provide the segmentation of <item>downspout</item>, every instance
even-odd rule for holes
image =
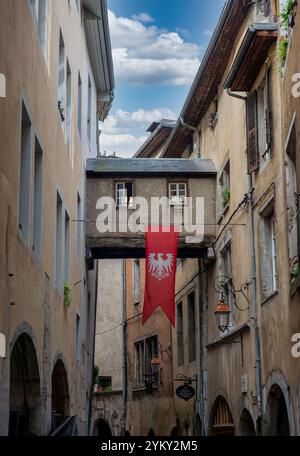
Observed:
[[[195,132],[197,137],[197,157],[200,158],[201,158],[201,153],[200,142],[201,138],[200,137],[200,133],[198,129],[198,128],[195,127],[186,123],[185,122],[183,118],[184,117],[180,117],[180,121],[183,127],[187,128]]]
[[[199,282],[198,280],[199,286],[199,320],[200,342],[200,371],[199,394],[200,409],[199,411],[201,422],[201,436],[206,436],[205,425],[205,404],[204,406],[205,401],[204,394],[205,396],[204,379],[205,357],[205,345],[204,322],[204,305],[202,291],[203,287],[202,286],[201,274],[199,274]],[[198,258],[198,267],[199,271],[203,271],[203,267],[201,258]]]
[[[90,396],[89,407],[88,428],[88,435],[90,435],[91,431],[90,427],[91,425],[92,406],[93,398],[93,386],[94,388],[93,382],[94,378],[93,371],[94,373],[95,351],[96,327],[97,317],[97,313],[98,291],[98,282],[99,266],[99,262],[98,260],[94,260],[96,264],[96,274],[95,289],[95,293],[94,314],[94,332],[92,352],[92,375],[91,379]]]
[[[257,429],[260,434],[261,432],[261,423],[263,415],[263,407],[262,380],[261,357],[261,349],[260,330],[257,312],[257,285],[256,262],[255,244],[254,225],[253,200],[253,188],[252,175],[248,173],[248,200],[249,222],[250,252],[251,261],[252,287],[252,318],[254,327],[255,345],[255,355],[256,359],[255,366],[256,390],[258,410]],[[231,92],[229,88],[226,91],[228,95],[242,100],[246,102],[247,98]]]
[[[253,190],[252,175],[248,173],[248,199],[249,221],[250,247],[251,262],[252,278],[252,317],[254,326],[255,336],[256,369],[255,373],[256,377],[256,386],[258,409],[257,431],[261,434],[261,423],[263,414],[262,397],[262,384],[261,361],[261,348],[258,317],[257,314],[257,287],[256,262],[254,232],[253,202]]]
[[[126,347],[126,334],[127,330],[126,313],[126,274],[125,270],[126,264],[125,258],[122,262],[122,299],[122,334],[121,351],[122,355],[121,364],[122,393],[122,405],[123,425],[124,429],[122,430],[125,435],[126,427],[126,418],[127,412],[126,414],[127,394],[127,376]]]

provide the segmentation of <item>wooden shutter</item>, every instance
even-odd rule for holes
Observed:
[[[257,112],[257,91],[253,91],[247,98],[246,108],[247,114],[247,149],[248,169],[248,173],[250,174],[257,170],[259,165],[259,160],[258,137]]]
[[[270,82],[270,68],[268,68],[267,67],[265,76],[266,90],[266,98],[267,96],[266,102],[265,113],[265,117],[266,127],[265,125],[266,133],[266,140],[267,150],[270,151],[272,143],[272,139],[271,120],[271,103]]]

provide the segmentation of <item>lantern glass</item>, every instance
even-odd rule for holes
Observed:
[[[219,312],[216,315],[218,327],[219,328],[221,332],[225,332],[228,328],[229,324],[229,319],[230,315],[229,312],[223,312],[225,313]]]
[[[225,332],[228,328],[229,327],[230,315],[231,312],[229,307],[226,303],[225,304],[223,299],[222,298],[218,305],[215,314],[216,318],[218,327],[221,332]]]

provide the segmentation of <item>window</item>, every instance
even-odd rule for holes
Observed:
[[[88,79],[88,103],[87,122],[87,131],[88,141],[90,145],[91,139],[91,126],[92,118],[91,120],[92,114],[92,87],[90,77]]]
[[[195,294],[194,292],[188,295],[188,324],[189,346],[189,361],[190,363],[196,360],[196,323],[195,302]]]
[[[82,216],[82,205],[81,198],[79,193],[77,193],[77,256],[79,261],[81,258],[82,238],[81,240],[82,232],[82,220],[81,222]]]
[[[135,304],[139,304],[140,300],[141,289],[140,272],[140,263],[139,259],[135,259],[137,260],[134,260],[134,300]]]
[[[225,236],[225,238],[221,247],[220,254],[221,252],[221,269],[220,274],[228,278],[229,282],[229,288],[230,286],[230,282],[233,278],[232,265],[232,252],[231,237],[227,235],[228,237]],[[224,298],[225,302],[229,305],[231,312],[230,317],[229,328],[234,327],[235,307],[233,294],[228,290],[224,292]]]
[[[64,121],[64,115],[65,93],[65,48],[63,36],[61,30],[60,31],[59,56],[59,72],[58,93],[58,107],[61,117],[62,121]]]
[[[133,183],[131,182],[117,182],[116,185],[116,201],[117,207],[131,207],[133,203]]]
[[[81,342],[80,339],[80,316],[77,312],[76,314],[76,331],[75,348],[76,360],[79,361],[80,361]]]
[[[64,282],[67,283],[69,282],[70,270],[70,219],[69,215],[67,211],[65,211],[65,228],[64,249]]]
[[[299,237],[300,233],[299,226],[300,228],[299,200],[297,179],[297,175],[296,168],[297,170],[296,137],[296,132],[295,123],[293,122],[287,143],[286,150],[286,174],[287,196],[288,226],[289,248],[289,252],[290,268],[292,277],[297,271],[299,264]]]
[[[262,300],[264,300],[271,296],[278,289],[277,276],[277,265],[276,242],[276,234],[275,223],[274,206],[272,202],[261,214],[260,221],[260,255],[261,284],[261,294]]]
[[[248,168],[249,173],[256,171],[259,167],[260,162],[269,159],[269,155],[271,148],[271,122],[269,78],[270,80],[270,70],[268,69],[263,80],[258,89],[248,95],[246,106],[247,120],[247,146]]]
[[[42,207],[43,173],[43,155],[42,150],[39,143],[37,139],[35,141],[34,171],[34,175],[33,208],[33,250],[38,258],[40,257],[41,247],[41,238],[42,216]]]
[[[78,106],[77,104],[78,114],[77,123],[79,135],[81,136],[82,115],[82,83],[80,74],[78,71]]]
[[[259,23],[264,22],[268,22],[271,18],[272,11],[271,6],[271,0],[258,0],[256,3],[256,22]]]
[[[62,288],[62,233],[63,223],[62,216],[63,218],[62,209],[62,200],[58,192],[57,191],[56,206],[56,286],[60,291]]]
[[[71,140],[72,120],[72,116],[71,95],[71,71],[68,59],[67,62],[67,72],[66,93],[66,128],[67,142],[69,146],[71,144]]]
[[[158,375],[157,366],[153,365],[152,362],[153,358],[158,357],[158,343],[157,336],[154,336],[135,343],[135,379],[134,388],[145,388],[145,382],[148,378],[148,381],[152,382],[152,386],[157,387],[158,385]]]
[[[155,336],[145,340],[145,373],[149,381],[151,378],[152,384],[152,386],[157,387],[158,383],[157,368],[152,362],[153,358],[158,357],[158,352],[157,337]]]
[[[181,301],[177,306],[177,365],[178,367],[183,366],[184,362],[184,345],[183,324],[183,306]]]
[[[230,192],[230,162],[228,159],[222,171],[220,176],[219,183],[221,195],[221,212],[222,212],[229,206],[231,193]]]
[[[19,203],[19,227],[23,234],[26,240],[28,240],[29,234],[29,222],[30,200],[30,190],[31,168],[31,122],[25,106],[23,102],[22,107],[22,115],[21,138],[21,146],[20,169]]]
[[[144,381],[144,359],[145,361],[144,352],[144,341],[142,341],[135,344],[135,388],[142,388],[145,386]]]
[[[169,195],[170,205],[174,205],[175,206],[180,205],[184,205],[186,204],[187,190],[187,185],[188,184],[180,182],[182,183],[170,183],[169,186]]]
[[[46,0],[30,0],[30,2],[38,27],[38,34],[40,46],[43,53],[43,55],[45,55],[46,45],[46,12],[47,5],[46,4]]]

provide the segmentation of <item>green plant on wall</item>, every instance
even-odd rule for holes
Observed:
[[[282,8],[280,15],[282,27],[285,31],[288,31],[289,26],[291,26],[293,21],[294,9],[297,4],[298,3],[294,0],[288,0],[284,6]]]
[[[278,57],[280,68],[281,70],[284,65],[286,60],[288,47],[288,38],[283,36],[279,42],[278,49]]]
[[[72,289],[70,285],[71,284],[65,283],[64,286],[64,302],[66,306],[70,306],[72,303]]]
[[[230,200],[231,193],[229,188],[225,188],[222,193],[223,203],[224,208],[229,202]]]

